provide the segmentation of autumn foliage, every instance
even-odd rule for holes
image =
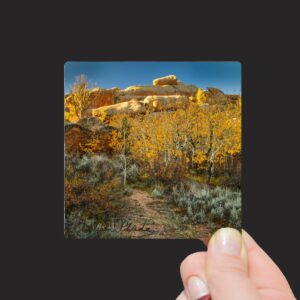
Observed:
[[[196,103],[191,103],[187,109],[179,109],[173,112],[163,111],[156,113],[150,113],[133,117],[127,117],[129,125],[128,142],[128,156],[138,164],[143,170],[145,175],[153,178],[165,180],[171,179],[176,180],[181,179],[187,176],[189,170],[200,171],[206,171],[209,181],[211,176],[213,176],[216,168],[224,167],[225,163],[231,158],[240,155],[241,149],[241,101],[239,100],[237,104],[220,105],[208,105]],[[116,153],[122,153],[122,140],[120,131],[114,133],[111,146],[115,149]],[[125,116],[117,116],[110,123],[114,125],[119,124],[124,120]],[[120,124],[116,126],[120,129]]]
[[[88,88],[86,78],[80,76],[69,94],[65,98],[65,149],[66,153],[65,170],[65,200],[67,212],[67,222],[74,225],[81,217],[73,217],[74,213],[81,212],[105,223],[107,214],[119,217],[117,209],[120,205],[120,201],[130,185],[144,183],[149,188],[155,187],[153,195],[169,198],[184,211],[186,219],[194,223],[209,222],[217,222],[225,226],[240,224],[240,208],[241,154],[242,149],[241,130],[242,98],[238,96],[231,101],[212,101],[200,87],[195,96],[188,98],[184,104],[158,108],[154,110],[150,108],[143,112],[92,117],[87,114],[93,104],[93,93]],[[193,192],[189,183],[206,185],[202,191],[197,187]],[[97,91],[98,102],[103,104],[108,98],[102,97]],[[77,236],[71,228],[73,233],[67,233],[71,236]],[[157,187],[163,187],[161,192]],[[229,186],[232,190],[226,190]]]

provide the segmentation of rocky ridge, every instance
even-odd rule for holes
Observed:
[[[141,85],[131,86],[125,89],[114,88],[108,89],[104,89],[96,88],[90,91],[90,97],[91,99],[89,108],[86,112],[86,116],[98,117],[103,120],[107,117],[117,114],[142,113],[149,109],[153,111],[172,110],[184,107],[191,101],[196,101],[196,96],[198,89],[196,86],[189,84],[185,84],[178,80],[175,75],[169,75],[164,77],[158,78],[153,80],[153,85]],[[223,104],[229,101],[233,102],[237,101],[239,95],[227,95],[217,88],[210,87],[203,91],[207,104]]]
[[[104,121],[104,118],[112,116],[116,114],[144,113],[148,110],[154,111],[169,110],[174,110],[186,106],[190,101],[195,102],[198,89],[195,85],[185,84],[178,80],[175,75],[169,75],[164,77],[158,78],[153,80],[153,85],[139,85],[127,87],[126,89],[121,89],[116,87],[108,89],[95,88],[89,91],[90,103],[89,107],[85,113],[85,117],[98,117]],[[203,90],[203,94],[208,104],[223,104],[229,101],[235,103],[238,99],[239,95],[226,95],[219,89],[208,86],[207,90]],[[65,95],[65,97],[71,97],[71,95]]]
[[[178,80],[175,75],[170,75],[165,77],[159,78],[153,80],[153,85],[131,86],[125,89],[116,88],[107,89],[95,88],[89,91],[90,105],[85,114],[81,120],[75,119],[65,125],[65,139],[67,152],[77,151],[89,144],[91,140],[101,138],[101,143],[98,147],[106,149],[104,145],[109,144],[110,134],[114,128],[102,122],[115,115],[122,114],[126,114],[130,115],[134,114],[150,112],[165,111],[176,110],[180,108],[185,108],[192,102],[196,101],[196,95],[199,89],[193,85],[187,85]],[[202,91],[206,104],[224,104],[228,102],[235,102],[239,99],[239,95],[227,95],[217,88],[210,87]],[[71,95],[65,95],[65,98],[73,96]]]

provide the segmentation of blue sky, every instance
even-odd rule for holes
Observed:
[[[238,62],[66,62],[64,66],[64,81],[65,94],[69,91],[75,80],[76,76],[82,74],[86,75],[91,87],[98,86],[102,88],[109,88],[113,87],[126,88],[133,85],[151,85],[153,79],[173,74],[185,84],[193,84],[204,89],[208,87],[216,87],[227,93],[241,94],[241,64]]]

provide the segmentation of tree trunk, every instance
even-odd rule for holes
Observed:
[[[124,172],[123,181],[124,187],[126,185],[127,177],[127,162],[126,155],[124,155]]]
[[[210,162],[209,160],[208,169],[208,173],[207,184],[210,184],[211,178],[213,177],[214,173],[214,164],[212,160]]]
[[[127,177],[127,166],[126,151],[126,136],[124,131],[124,146],[123,144],[124,149],[123,153],[124,165],[124,173],[123,182],[124,186],[126,185]]]
[[[207,172],[208,172],[207,180],[207,184],[210,184],[211,179],[213,175],[214,169],[213,157],[212,153],[213,149],[213,130],[212,126],[210,126],[209,147],[209,148],[206,155],[207,155],[208,161],[208,168]]]

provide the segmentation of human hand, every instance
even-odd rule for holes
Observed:
[[[177,298],[177,300],[209,300],[207,299],[219,300],[291,300],[295,298],[287,281],[282,272],[270,258],[244,230],[241,234],[238,230],[229,228],[224,228],[217,231],[212,237],[209,242],[207,252],[199,252],[189,255],[182,263],[180,269],[182,279],[184,286],[184,291]]]

